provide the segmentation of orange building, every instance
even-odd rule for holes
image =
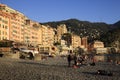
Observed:
[[[10,31],[9,32],[10,29],[10,23],[9,23],[11,15],[10,15],[5,12],[0,11],[0,40],[9,39],[10,39],[10,35],[9,37]]]
[[[0,24],[3,28],[0,29],[2,33],[1,36],[1,40],[5,39],[9,40],[13,40],[14,41],[19,42],[23,41],[22,28],[23,26],[24,28],[24,21],[26,17],[21,13],[11,8],[6,5],[2,4],[0,4],[0,13],[1,23]],[[4,28],[5,31],[3,31]]]
[[[83,37],[82,39],[81,37],[81,46],[85,47],[83,48],[88,48],[88,44],[87,37]]]
[[[38,23],[34,21],[30,20],[27,19],[26,22],[26,24],[24,28],[24,41],[26,44],[36,46],[34,45],[40,44],[40,40],[39,42],[40,39],[38,38],[42,38],[38,35],[40,35],[40,29],[41,25]]]
[[[11,8],[6,5],[2,4],[0,4],[0,40],[4,40],[4,39],[13,41],[32,45],[36,45],[41,43],[41,37],[38,36],[42,33],[40,31],[40,27],[41,25],[37,22],[30,20],[23,14]]]
[[[54,29],[49,26],[42,25],[41,30],[41,35],[40,33],[41,37],[42,41],[41,40],[43,46],[44,45],[50,45],[48,46],[53,45],[54,41],[54,37],[55,33],[54,34]]]

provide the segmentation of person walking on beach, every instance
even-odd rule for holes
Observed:
[[[77,63],[77,58],[75,54],[74,56],[74,64],[76,67]]]
[[[68,65],[69,68],[71,65],[71,52],[72,54],[71,50],[67,57]]]

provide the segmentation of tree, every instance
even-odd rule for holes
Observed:
[[[74,52],[78,55],[82,55],[84,52],[84,50],[82,48],[78,47],[77,47]]]
[[[61,44],[59,42],[55,42],[54,45],[56,46]]]
[[[67,41],[67,45],[70,46],[72,42],[72,38],[71,40],[72,36],[70,33],[66,33],[62,35],[62,39],[66,41]]]

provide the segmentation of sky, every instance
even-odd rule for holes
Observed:
[[[0,0],[0,3],[5,4],[14,9],[17,10],[22,13],[30,19],[41,23],[43,22],[60,21],[69,19],[74,18],[82,21],[99,22],[104,22],[110,24],[116,23],[116,22],[120,20],[120,0]]]

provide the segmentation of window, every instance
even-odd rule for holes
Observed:
[[[4,37],[2,37],[2,40],[4,40]]]
[[[12,30],[14,31],[12,32],[17,34],[17,31],[16,30]]]
[[[7,26],[5,26],[5,29],[7,29]]]
[[[3,30],[3,34],[4,36],[4,32]]]
[[[0,18],[0,22],[2,19],[3,18]]]
[[[7,32],[4,33],[7,35]]]
[[[7,24],[8,22],[9,21],[2,20],[3,23]]]
[[[7,40],[7,37],[4,38]]]

